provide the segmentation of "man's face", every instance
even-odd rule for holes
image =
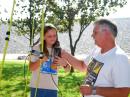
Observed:
[[[94,27],[92,36],[94,40],[96,45],[100,47],[102,47],[105,43],[106,40],[103,32],[102,33],[99,25],[95,25],[95,27]]]

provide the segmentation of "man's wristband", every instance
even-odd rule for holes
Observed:
[[[92,95],[96,95],[97,94],[96,91],[97,93],[96,88],[94,85],[92,88]]]
[[[64,66],[62,67],[67,68],[68,64],[68,63]]]

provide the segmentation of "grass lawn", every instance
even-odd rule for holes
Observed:
[[[12,60],[10,61],[6,61],[3,69],[3,74],[2,83],[1,87],[2,87],[0,90],[0,97],[23,97],[25,84],[24,77],[24,61]],[[73,73],[75,74],[69,75],[69,74],[64,72],[64,70],[59,70],[59,88],[61,92],[58,97],[61,97],[61,93],[62,93],[62,97],[81,97],[80,93],[79,92],[79,85],[77,84],[81,84],[84,78],[85,74],[77,72]],[[27,97],[29,97],[29,91],[30,93],[29,86],[29,81],[31,72],[30,74],[29,72],[28,80]],[[26,67],[27,69],[27,65],[26,63]]]

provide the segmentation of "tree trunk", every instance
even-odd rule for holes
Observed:
[[[30,46],[32,46],[32,36],[33,38],[32,29],[32,16],[33,16],[31,8],[32,4],[32,0],[30,0],[29,10],[30,8],[29,12],[30,10],[29,23],[30,35]]]
[[[69,28],[69,32],[70,44],[71,54],[74,56],[75,51],[73,45],[72,41],[71,28],[71,23],[69,23],[69,27],[67,28]],[[74,72],[74,68],[72,67],[71,66],[70,74]]]
[[[75,52],[77,44],[78,43],[80,39],[82,34],[83,34],[83,32],[86,28],[87,26],[84,28],[81,27],[79,35],[77,39],[74,44],[74,45],[73,47],[72,39],[71,30],[71,26],[69,24],[69,28],[68,26],[69,30],[69,32],[70,44],[71,53],[74,57],[75,56]],[[74,71],[74,68],[72,66],[70,72],[71,73],[75,72]]]

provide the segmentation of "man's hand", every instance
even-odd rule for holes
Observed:
[[[70,54],[68,53],[64,50],[62,50],[61,53],[61,57],[67,61],[73,68],[79,70],[83,72],[86,72],[87,70],[87,65],[83,63],[85,62],[82,60],[80,60],[76,58]]]
[[[61,52],[61,57],[66,57],[67,52],[66,51],[62,49]]]
[[[91,86],[85,85],[81,85],[80,87],[80,91],[82,95],[87,95],[85,96],[90,95],[92,94],[92,90]]]
[[[70,71],[71,67],[65,59],[59,57],[55,57],[54,62],[54,64],[58,64],[63,67],[64,67],[65,71],[68,71],[66,72]]]

